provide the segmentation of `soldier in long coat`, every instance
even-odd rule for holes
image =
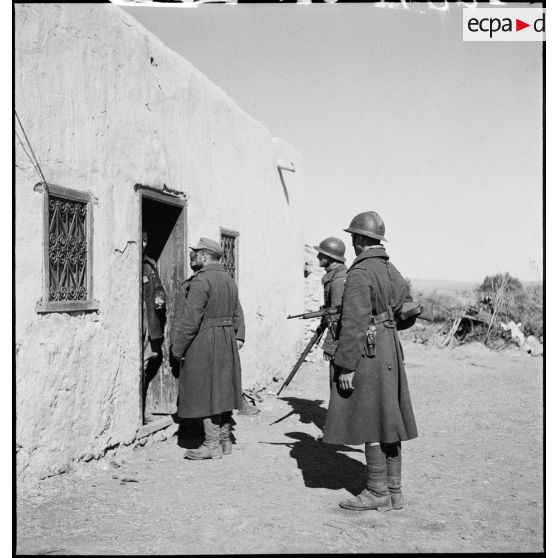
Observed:
[[[184,310],[184,306],[185,300],[188,295],[191,283],[197,273],[202,266],[198,264],[196,251],[191,250],[189,255],[190,263],[190,268],[193,273],[179,285],[176,294],[173,323],[179,321],[179,316]],[[200,435],[200,430],[203,426],[202,422],[199,418],[193,419],[192,418],[181,420],[179,428],[179,434],[186,433]],[[172,374],[175,378],[179,378],[181,363],[174,358],[171,358],[170,361]]]
[[[191,459],[219,458],[232,451],[230,436],[231,410],[239,408],[242,402],[241,373],[239,350],[244,340],[244,322],[236,284],[218,261],[223,253],[219,243],[207,238],[201,238],[199,244],[191,249],[196,252],[198,264],[202,266],[191,281],[188,293],[184,300],[177,300],[177,304],[183,305],[174,318],[171,330],[171,351],[174,358],[182,361],[179,379],[178,416],[182,418],[203,418],[205,437],[204,443],[197,449],[186,451],[185,457]]]
[[[334,358],[335,371],[326,421],[323,441],[327,443],[356,445],[364,443],[367,466],[366,489],[356,497],[340,503],[343,508],[358,510],[375,509],[385,510],[402,508],[401,483],[401,441],[416,438],[417,432],[406,376],[401,346],[398,338],[395,319],[406,298],[407,290],[405,280],[393,265],[380,241],[384,239],[385,227],[379,215],[373,211],[356,215],[347,231],[351,233],[356,257],[347,274],[338,332],[338,345]]]

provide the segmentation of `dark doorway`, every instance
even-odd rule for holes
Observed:
[[[186,220],[185,203],[178,198],[147,190],[140,190],[141,202],[141,230],[148,233],[148,243],[146,247],[146,255],[155,260],[158,273],[166,294],[164,338],[160,357],[150,359],[144,363],[143,342],[141,343],[142,381],[142,404],[144,423],[176,413],[177,393],[177,380],[173,374],[169,360],[169,336],[174,310],[174,306],[177,288],[185,278]],[[139,290],[140,302],[142,299],[142,285],[143,275],[141,275]],[[144,314],[140,311],[140,321]]]

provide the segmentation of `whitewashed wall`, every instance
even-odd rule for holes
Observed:
[[[78,314],[37,314],[35,307],[43,290],[43,234],[42,195],[32,188],[40,180],[18,144],[16,156],[16,302],[18,471],[21,476],[44,477],[67,469],[74,461],[99,455],[108,447],[133,441],[141,424],[138,331],[139,207],[135,183],[182,191],[188,198],[188,242],[193,242],[201,235],[218,239],[220,226],[240,231],[240,293],[247,324],[246,344],[241,354],[245,387],[264,381],[292,364],[302,343],[302,324],[284,319],[288,312],[303,308],[304,285],[303,196],[303,169],[299,154],[242,111],[223,91],[142,27],[133,18],[112,5],[33,4],[15,6],[16,64],[15,68],[16,108],[49,183],[92,193],[94,197],[94,295],[101,305],[98,312]],[[291,203],[286,200],[276,167],[279,158],[294,162],[296,173],[284,173]]]

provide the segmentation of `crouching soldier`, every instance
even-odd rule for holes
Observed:
[[[203,418],[205,440],[198,449],[187,450],[184,457],[188,459],[202,459],[219,458],[232,452],[232,443],[230,435],[232,410],[240,408],[242,402],[241,371],[239,351],[244,341],[244,322],[236,284],[219,262],[224,251],[216,241],[202,237],[197,246],[190,248],[195,252],[197,264],[200,268],[192,279],[187,295],[183,300],[177,300],[177,305],[183,306],[176,314],[171,327],[171,354],[177,361],[182,359],[179,379],[178,414],[179,418]]]

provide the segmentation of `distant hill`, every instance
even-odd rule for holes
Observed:
[[[476,282],[470,281],[426,279],[416,278],[411,278],[411,283],[414,294],[420,293],[426,295],[435,292],[447,294],[460,294],[473,291],[482,284],[480,280]],[[533,281],[522,281],[523,286],[526,287],[534,285],[541,282]]]
[[[451,280],[421,279],[422,278],[411,278],[411,282],[412,288],[415,294],[421,293],[426,294],[434,292],[455,293],[455,294],[472,291],[480,285],[480,281],[478,282]]]

